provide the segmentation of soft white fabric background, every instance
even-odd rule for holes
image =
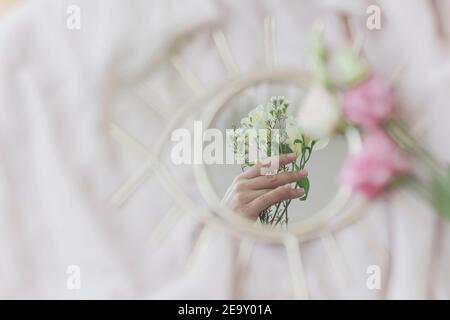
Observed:
[[[306,33],[314,19],[321,18],[327,23],[327,38],[335,49],[343,46],[346,40],[337,14],[345,12],[354,17],[356,27],[367,34],[364,51],[377,72],[388,77],[397,65],[405,63],[406,71],[398,88],[403,113],[411,123],[425,119],[421,137],[442,160],[450,160],[448,137],[450,63],[448,41],[450,36],[449,1],[437,1],[440,17],[433,9],[432,0],[376,1],[382,8],[382,30],[366,31],[365,1],[301,1],[125,1],[115,0],[41,1],[28,1],[0,21],[0,298],[293,298],[292,287],[284,248],[277,246],[257,245],[238,291],[234,284],[235,243],[221,228],[203,235],[196,265],[186,271],[185,265],[200,225],[185,214],[158,250],[151,250],[146,243],[150,232],[173,202],[154,177],[150,178],[121,210],[112,210],[108,203],[109,197],[142,164],[142,160],[114,142],[107,133],[108,121],[113,119],[150,148],[164,121],[132,93],[131,89],[146,77],[165,103],[178,109],[192,95],[166,61],[174,41],[195,30],[196,35],[183,52],[183,57],[206,87],[216,85],[224,81],[224,71],[209,35],[211,28],[222,25],[242,71],[260,68],[264,64],[262,22],[266,15],[273,14],[278,22],[279,61],[284,67],[305,65],[307,54]],[[320,241],[301,245],[310,298],[449,298],[450,236],[448,224],[438,224],[436,216],[413,195],[397,195],[376,202],[367,210],[366,231],[355,225],[334,234],[349,269],[347,283],[340,283]],[[379,292],[366,289],[366,267],[373,264],[382,266],[383,287]],[[67,4],[78,4],[82,10],[82,30],[70,31],[65,28]],[[66,267],[79,264],[82,272],[82,290],[66,290]],[[188,167],[176,173],[181,185],[191,186],[195,181]],[[370,246],[371,242],[388,248],[390,259],[383,259]]]

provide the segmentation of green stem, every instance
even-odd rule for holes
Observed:
[[[280,207],[282,202],[278,202],[276,206],[275,212],[274,213],[270,222],[270,224],[274,224],[273,223],[278,213],[279,207]]]
[[[437,174],[441,174],[445,172],[442,166],[433,156],[428,149],[424,148],[408,131],[405,124],[399,119],[392,119],[390,123],[387,124],[387,131],[400,147],[402,147],[404,150],[420,159],[433,171]]]

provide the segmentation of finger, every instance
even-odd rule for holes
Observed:
[[[291,154],[286,154],[274,156],[263,160],[252,167],[242,174],[242,177],[249,179],[257,177],[267,173],[269,171],[274,169],[278,169],[280,167],[290,163],[297,159],[297,155],[294,153],[289,153]]]
[[[245,202],[246,203],[250,203],[259,197],[267,193],[272,191],[274,189],[262,189],[258,190],[249,190],[244,199],[244,196],[243,199]]]
[[[252,216],[255,217],[262,211],[272,205],[278,202],[286,200],[298,198],[304,195],[304,189],[294,189],[289,185],[281,186],[264,194],[253,201],[249,205],[249,212],[251,212]]]
[[[239,198],[240,202],[245,203],[249,203],[261,196],[267,193],[272,191],[274,189],[262,189],[258,190],[249,190],[248,192],[239,194]]]
[[[280,173],[273,175],[266,175],[257,177],[253,179],[247,180],[248,187],[254,190],[263,189],[271,189],[288,184],[289,183],[296,182],[307,177],[308,174],[306,170],[299,170],[301,171],[285,172]]]

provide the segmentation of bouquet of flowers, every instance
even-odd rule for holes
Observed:
[[[313,37],[313,48],[314,56],[312,70],[315,86],[310,92],[304,106],[300,108],[298,122],[302,131],[315,138],[328,137],[335,133],[341,132],[350,126],[359,130],[363,139],[361,150],[348,160],[341,173],[341,183],[350,187],[371,199],[376,197],[394,186],[405,185],[415,191],[439,213],[450,219],[450,168],[448,164],[440,163],[411,133],[406,124],[396,112],[397,104],[393,91],[383,78],[373,73],[364,59],[351,52],[344,52],[334,59],[335,64],[333,69],[338,71],[333,80],[327,71],[330,63],[329,53],[320,33],[315,33]]]
[[[281,154],[295,153],[298,157],[296,161],[288,165],[276,168],[272,173],[276,173],[303,170],[310,159],[313,149],[318,146],[318,141],[301,132],[298,125],[293,116],[288,115],[289,102],[283,97],[272,97],[266,105],[261,105],[252,110],[248,115],[240,121],[241,127],[233,126],[228,139],[232,144],[236,162],[241,165],[243,171],[252,166],[257,162],[269,157]],[[278,225],[288,225],[288,210],[291,200],[287,200],[278,203],[262,211],[259,215],[258,219],[264,225],[268,225],[274,227]],[[307,177],[296,182],[295,188],[303,188],[306,194],[298,200],[303,201],[307,199],[310,187],[310,183]]]

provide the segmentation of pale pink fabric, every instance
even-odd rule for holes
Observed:
[[[144,105],[129,89],[146,76],[167,104],[179,108],[193,95],[165,60],[175,40],[192,31],[198,32],[182,55],[205,86],[222,84],[226,76],[208,31],[222,25],[242,71],[258,69],[264,64],[263,18],[272,13],[278,20],[279,65],[301,67],[307,60],[307,31],[315,19],[320,18],[327,22],[326,38],[335,49],[346,43],[337,14],[344,12],[352,14],[357,28],[366,34],[364,52],[378,73],[387,78],[400,63],[406,63],[406,71],[397,89],[401,111],[411,123],[427,117],[421,137],[442,160],[450,160],[448,110],[450,72],[448,67],[450,26],[447,18],[449,7],[445,1],[438,1],[445,38],[436,33],[436,17],[428,0],[376,1],[382,8],[382,30],[368,31],[365,27],[366,7],[374,1],[346,1],[345,7],[334,1],[161,1],[78,0],[82,13],[82,30],[75,32],[65,29],[67,1],[28,1],[0,21],[0,298],[293,298],[293,292],[284,247],[258,243],[237,291],[234,286],[235,243],[226,230],[220,228],[201,237],[197,262],[186,272],[185,265],[199,229],[195,219],[186,213],[157,251],[147,247],[148,234],[173,204],[173,200],[153,175],[120,210],[112,210],[107,201],[115,190],[143,165],[144,160],[114,142],[107,133],[107,123],[111,118],[150,148],[163,125],[163,119]],[[355,224],[336,233],[335,237],[347,267],[348,280],[340,282],[320,240],[300,245],[310,298],[449,298],[450,232],[448,224],[440,224],[429,208],[413,196],[400,192],[375,202],[366,209],[366,230]],[[204,203],[197,191],[191,167],[183,167],[172,171],[182,185],[198,203]],[[367,267],[374,264],[382,267],[382,290],[367,290]],[[68,265],[80,265],[82,273],[82,290],[66,290]]]

